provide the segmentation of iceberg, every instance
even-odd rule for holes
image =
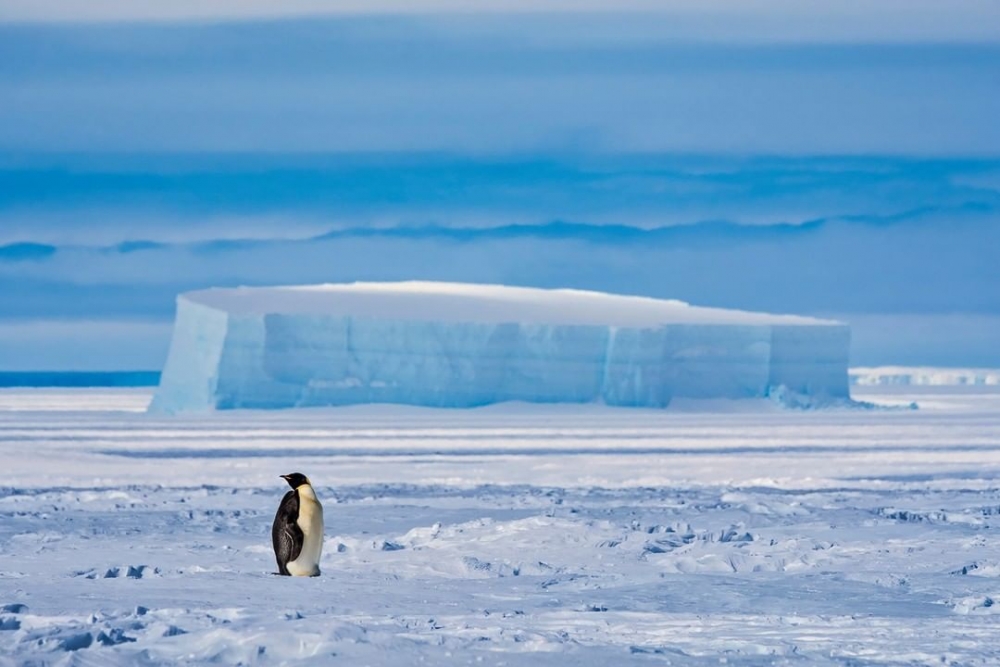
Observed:
[[[180,294],[169,356],[149,410],[165,413],[219,409],[267,409],[385,403],[441,407],[475,407],[505,401],[599,403],[615,406],[666,407],[673,398],[765,398],[775,386],[797,394],[834,399],[849,398],[848,369],[849,327],[835,321],[692,306],[685,302],[575,290],[426,282],[360,283],[211,289]]]

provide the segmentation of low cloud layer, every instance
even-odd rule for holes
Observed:
[[[992,215],[1000,211],[1000,161],[976,159],[827,158],[733,158],[668,155],[460,156],[403,153],[338,155],[264,154],[235,156],[192,154],[74,155],[58,154],[0,157],[0,246],[29,243],[57,246],[141,246],[143,242],[176,243],[248,239],[302,239],[334,232],[356,237],[382,230],[403,237],[432,236],[437,228],[453,229],[456,240],[482,229],[546,225],[537,235],[573,234],[553,222],[581,224],[579,232],[593,239],[596,232],[586,226],[618,226],[645,230],[703,223],[730,223],[746,226],[795,226],[841,220],[906,229],[905,224]],[[0,248],[0,257],[17,253]]]
[[[343,233],[299,241],[226,241],[189,244],[146,244],[106,247],[7,246],[0,260],[0,274],[6,287],[0,295],[0,311],[7,317],[170,316],[177,291],[212,286],[421,279],[582,288],[687,300],[697,304],[775,312],[964,313],[1000,314],[1000,287],[995,280],[995,248],[1000,247],[1000,225],[996,217],[974,216],[919,220],[903,227],[838,221],[792,228],[758,228],[756,232],[736,225],[709,225],[655,230],[556,225],[484,230],[419,230],[415,232]]]
[[[993,93],[1000,52],[998,40],[868,40],[833,42],[819,38],[785,40],[692,42],[658,29],[675,24],[642,16],[559,15],[491,17],[432,15],[199,24],[48,24],[0,25],[0,61],[17,65],[0,69],[0,152],[264,152],[424,151],[502,155],[580,152],[986,156],[1000,154],[1000,97]]]

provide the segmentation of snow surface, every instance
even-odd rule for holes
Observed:
[[[561,665],[994,665],[999,661],[1000,554],[994,534],[1000,526],[1000,392],[878,390],[858,397],[894,406],[920,401],[920,411],[834,410],[790,413],[765,400],[714,401],[711,412],[699,412],[701,402],[678,400],[667,410],[618,410],[601,406],[505,404],[464,411],[395,406],[279,411],[237,411],[168,418],[143,412],[151,394],[142,390],[1,390],[0,408],[0,665],[316,664]],[[277,476],[295,469],[310,475],[326,508],[326,538],[320,579],[275,578],[268,526],[286,485]]]
[[[264,288],[213,289],[180,295],[171,350],[151,409],[162,412],[219,408],[274,408],[383,403],[397,403],[442,407],[471,407],[506,401],[602,403],[620,406],[663,407],[676,397],[703,398],[761,397],[774,387],[812,396],[846,398],[849,329],[833,321],[694,307],[681,302],[571,290],[553,290],[447,283],[406,282]]]
[[[554,325],[588,325],[634,327],[652,327],[665,324],[744,325],[830,325],[838,322],[813,318],[691,306],[686,302],[572,289],[543,289],[496,285],[418,281],[402,281],[262,287],[216,288],[184,293],[183,299],[232,314],[302,314],[398,320],[424,320],[445,322],[501,324],[509,322]]]

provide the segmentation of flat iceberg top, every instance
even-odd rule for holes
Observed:
[[[271,287],[214,288],[181,294],[181,299],[232,314],[311,314],[393,320],[566,325],[593,325],[635,327],[652,327],[665,324],[756,325],[837,325],[835,321],[804,317],[691,306],[685,302],[571,289],[548,289],[442,282],[409,281],[405,282],[371,282]]]

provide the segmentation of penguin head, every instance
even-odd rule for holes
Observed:
[[[292,488],[295,489],[305,484],[310,484],[309,478],[300,473],[296,472],[279,476],[284,479],[285,479]]]

